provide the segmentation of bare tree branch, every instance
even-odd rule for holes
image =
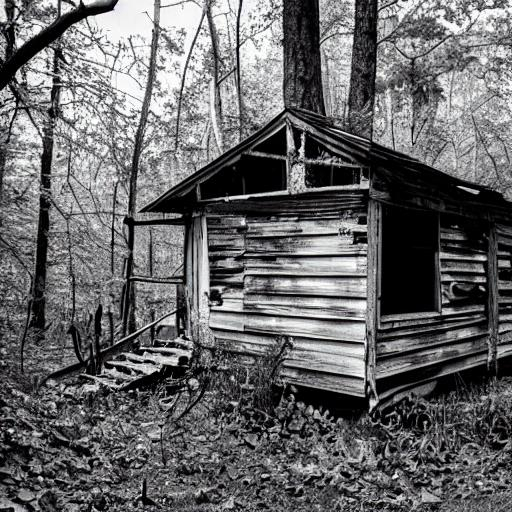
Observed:
[[[87,5],[85,5],[81,0],[77,7],[59,17],[51,24],[26,42],[18,49],[4,62],[0,68],[0,90],[4,89],[14,77],[17,71],[38,53],[60,37],[68,28],[90,16],[94,16],[114,10],[118,0],[97,0]]]
[[[341,32],[338,31],[324,36],[320,39],[320,45],[321,45],[331,38],[338,36],[353,36],[353,31],[349,31]]]
[[[390,0],[389,2],[383,5],[379,6],[378,11],[379,13],[384,10],[398,3],[399,0]]]

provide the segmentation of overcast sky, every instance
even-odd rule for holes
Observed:
[[[96,23],[105,30],[109,31],[111,39],[114,40],[134,34],[141,34],[149,37],[152,27],[151,21],[153,9],[153,0],[119,0],[119,1],[114,11],[96,17]],[[200,7],[191,2],[187,2],[184,6],[175,6],[161,9],[161,22],[162,26],[169,27],[173,26],[187,29],[188,36],[192,28],[196,28],[200,18],[201,11]],[[162,0],[162,6],[169,4],[175,3],[175,0]]]
[[[151,37],[153,10],[153,0],[119,0],[114,11],[94,17],[94,23],[106,32],[108,38],[115,44],[120,38],[126,38],[131,35],[139,35],[144,36],[149,45]],[[189,47],[201,16],[201,8],[194,3],[188,2],[182,6],[162,7],[176,2],[176,0],[162,0],[161,19],[161,26],[165,28],[184,28],[186,32],[185,48]],[[134,96],[142,98],[143,90],[133,81],[124,75],[117,75],[116,80],[116,87]],[[178,82],[179,75],[166,77],[171,83]],[[161,75],[159,79],[166,79]]]

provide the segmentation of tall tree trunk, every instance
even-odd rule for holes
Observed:
[[[130,174],[128,208],[128,217],[133,219],[136,213],[137,191],[137,185],[140,161],[149,112],[156,72],[156,63],[160,30],[160,0],[154,0],[153,29],[148,73],[144,97],[137,130],[136,134]],[[123,309],[123,317],[122,322],[123,335],[136,331],[136,319],[135,315],[136,303],[135,285],[129,280],[133,273],[134,260],[133,259],[133,247],[128,247],[127,263],[126,268],[126,278],[125,303]]]
[[[318,0],[283,0],[284,67],[284,74],[283,87],[285,108],[303,108],[324,115],[325,111],[322,86],[319,26],[319,9]]]
[[[376,63],[377,57],[377,21],[378,17],[377,0],[356,0],[355,7],[355,19],[351,71],[348,105],[348,124],[351,131],[356,134],[371,139],[373,130],[373,115],[375,96]]]
[[[8,149],[7,134],[2,126],[0,129],[0,227],[2,226],[3,220],[3,216],[2,212],[3,208],[2,205],[3,201],[4,189],[3,182],[4,184],[4,178],[6,165],[7,147]]]
[[[7,157],[7,153],[11,135],[11,128],[17,113],[17,107],[9,124],[2,120],[0,128],[0,227],[2,224],[2,207],[4,192],[4,180]],[[15,48],[15,39],[16,35],[14,22],[15,16],[15,0],[5,0],[5,21],[2,32],[6,41],[4,62],[9,59],[13,53]]]
[[[183,95],[187,73],[194,48],[200,33],[204,19],[206,15],[209,4],[209,0],[204,0],[202,13],[195,33],[185,60],[177,102],[175,137],[174,149],[175,157],[178,150],[179,144],[180,124],[182,104]]]
[[[236,23],[235,53],[236,84],[239,128],[239,141],[241,141],[243,137],[244,125],[244,110],[241,75],[241,60],[240,56],[241,38],[241,17],[243,5],[243,0],[239,0]]]
[[[326,116],[333,116],[333,110],[331,90],[331,76],[330,71],[329,60],[328,56],[325,51],[321,51],[322,60],[324,64],[325,73],[323,79],[323,97],[324,97]]]
[[[51,176],[53,156],[55,123],[59,113],[59,106],[61,86],[59,61],[60,63],[60,42],[53,52],[52,70],[53,74],[49,108],[45,119],[43,131],[43,147],[41,159],[40,182],[39,213],[34,277],[31,327],[35,330],[38,339],[44,338],[44,329],[46,325],[46,289],[49,234],[50,225],[51,189]],[[60,17],[61,1],[58,1],[58,13]]]
[[[212,1],[207,5],[207,16],[212,48],[211,82],[210,99],[210,109],[211,125],[219,152],[223,153],[223,127],[222,104],[219,86],[219,68],[220,64],[219,45],[218,35],[212,13]]]

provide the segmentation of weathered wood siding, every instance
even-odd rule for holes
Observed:
[[[376,345],[377,367],[376,378],[380,397],[385,397],[411,385],[486,363],[488,354],[487,285],[487,235],[484,228],[475,227],[475,221],[449,215],[440,214],[440,245],[439,258],[441,303],[440,312],[420,313],[409,319],[386,321],[384,316],[380,321]],[[411,293],[414,293],[414,283],[411,283]]]
[[[498,249],[497,257],[498,261],[498,312],[499,325],[498,330],[498,357],[512,354],[512,226],[501,224],[496,224],[496,230]]]
[[[211,306],[210,325],[218,343],[233,353],[252,356],[262,354],[278,335],[293,336],[293,347],[284,365],[283,374],[289,381],[312,387],[360,396],[365,396],[366,258],[367,253],[366,232],[367,207],[365,197],[360,193],[345,197],[341,194],[334,200],[321,203],[316,198],[282,201],[274,212],[271,204],[252,208],[246,202],[244,211],[227,213],[212,212],[208,213],[208,234],[211,293],[220,293],[222,304]]]

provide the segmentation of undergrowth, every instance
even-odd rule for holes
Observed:
[[[257,409],[267,414],[272,414],[280,396],[279,391],[283,389],[283,384],[280,378],[280,373],[284,361],[293,344],[291,338],[286,336],[280,336],[267,346],[261,355],[250,360],[244,359],[225,351],[219,351],[216,356],[211,382],[212,414],[217,416],[249,408]]]
[[[424,511],[445,501],[494,495],[512,487],[512,425],[512,379],[507,378],[477,386],[460,386],[457,390],[432,399],[408,398],[384,410],[355,419],[335,416],[324,406],[305,403],[300,392],[280,381],[280,372],[292,341],[280,337],[251,365],[227,353],[217,352],[209,367],[195,368],[180,382],[166,381],[157,390],[112,394],[89,383],[83,387],[76,381],[41,389],[38,396],[16,391],[9,385],[3,400],[0,394],[0,466],[4,465],[9,476],[0,482],[11,501],[17,502],[30,492],[35,504],[47,498],[50,491],[64,504],[62,510],[82,511],[101,498],[108,503],[107,511],[138,510],[140,482],[148,482],[151,497],[161,506],[186,511],[207,510],[294,510],[301,512],[313,510]],[[65,471],[59,468],[64,459],[72,460]],[[168,393],[179,383],[179,393]],[[75,482],[77,471],[84,475]]]

